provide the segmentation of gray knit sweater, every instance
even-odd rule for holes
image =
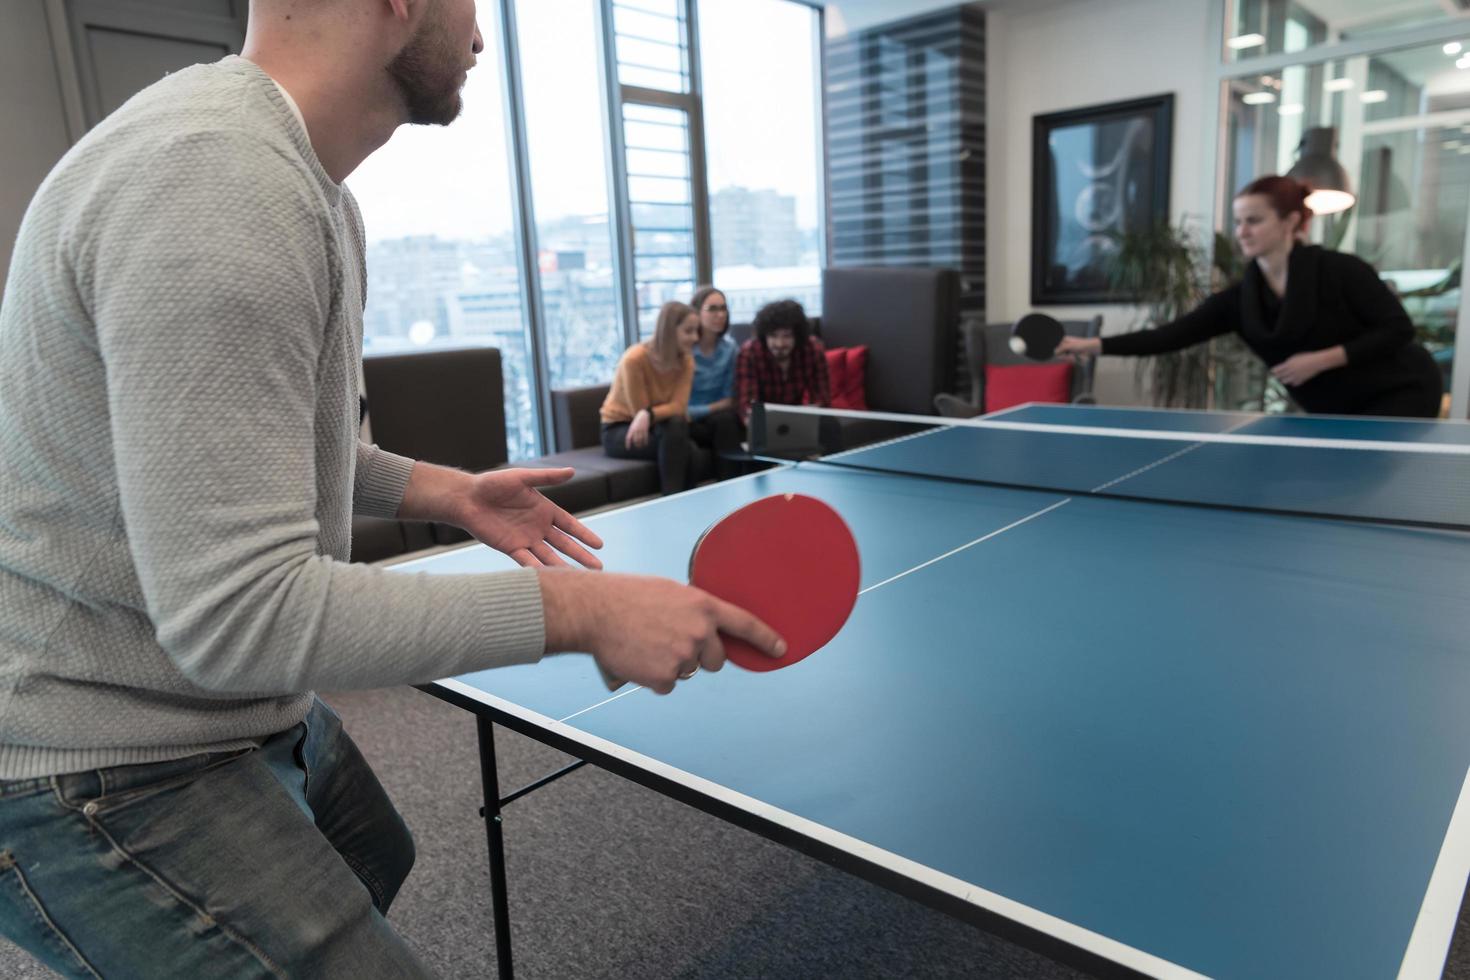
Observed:
[[[347,562],[352,512],[391,517],[402,499],[412,462],[357,441],[365,266],[361,219],[351,195],[330,180],[275,84],[253,63],[233,57],[176,73],[137,95],[75,145],[42,184],[23,219],[0,311],[0,778],[25,778],[246,746],[303,720],[313,687],[352,688],[415,682],[541,657],[545,630],[538,579],[532,570],[466,577],[395,574]]]

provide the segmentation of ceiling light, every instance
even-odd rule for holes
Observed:
[[[1455,63],[1457,68],[1464,69],[1470,66],[1470,54],[1466,54],[1457,59]]]
[[[1233,50],[1241,50],[1263,45],[1267,39],[1259,33],[1247,33],[1230,38],[1225,42],[1227,47]]]
[[[1353,205],[1356,200],[1355,195],[1339,190],[1322,189],[1313,191],[1307,195],[1304,202],[1313,214],[1320,215],[1334,214],[1344,211]]]
[[[1340,212],[1352,206],[1356,199],[1350,188],[1351,182],[1345,170],[1335,157],[1336,130],[1328,127],[1306,129],[1298,148],[1299,158],[1286,175],[1306,184],[1312,189],[1304,201],[1314,213],[1323,215]]]
[[[1458,148],[1463,144],[1458,140],[1445,140],[1442,145],[1444,149],[1454,149]]]
[[[1245,94],[1241,100],[1248,105],[1257,105],[1268,104],[1274,102],[1276,97],[1273,93],[1267,92],[1253,92]]]
[[[1371,90],[1365,91],[1360,94],[1360,99],[1364,104],[1380,103],[1386,101],[1388,97],[1388,93],[1384,90]]]
[[[1292,116],[1301,115],[1304,111],[1304,106],[1301,104],[1284,104],[1278,109],[1278,113],[1282,116]]]
[[[1331,78],[1324,82],[1324,90],[1331,92],[1338,92],[1347,90],[1354,87],[1354,83],[1352,79],[1345,77]]]
[[[1466,154],[1470,154],[1470,145],[1463,145],[1459,147],[1457,152],[1462,155]]]
[[[1443,45],[1443,52],[1447,55],[1453,56],[1459,54],[1462,50],[1462,44],[1456,40]]]

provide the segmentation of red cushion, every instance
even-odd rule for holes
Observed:
[[[1029,365],[985,365],[984,412],[991,413],[1028,402],[1066,403],[1070,400],[1072,365],[1069,361],[1060,363]]]
[[[865,374],[869,348],[866,344],[854,347],[829,349],[825,351],[828,366],[831,395],[830,405],[834,408],[854,410],[867,410],[865,391]]]
[[[845,383],[846,375],[846,348],[831,348],[824,351],[828,371],[830,388],[835,401],[836,392],[840,390]]]

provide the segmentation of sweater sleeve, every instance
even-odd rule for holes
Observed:
[[[685,417],[692,385],[694,365],[692,357],[686,355],[682,360],[680,372],[668,400],[652,405],[652,414],[655,421],[662,421],[675,417]]]
[[[1342,278],[1344,297],[1349,307],[1353,309],[1364,326],[1363,333],[1342,344],[1349,364],[1360,364],[1380,359],[1414,340],[1414,326],[1401,303],[1370,265],[1352,256],[1341,255],[1339,260],[1347,262]]]
[[[319,367],[333,302],[330,218],[314,186],[267,144],[240,131],[164,139],[107,204],[81,216],[74,258],[104,369],[121,522],[148,614],[165,655],[200,689],[232,695],[259,695],[423,682],[476,669],[539,659],[545,644],[539,581],[533,570],[458,576],[396,574],[319,554],[316,411]],[[345,445],[342,451],[364,453],[358,493],[386,508],[405,476],[403,458]]]
[[[412,459],[381,450],[379,446],[358,442],[354,487],[354,513],[363,516],[391,518],[396,515],[408,483],[414,463]]]
[[[1106,355],[1140,356],[1162,354],[1180,350],[1236,330],[1239,324],[1239,286],[1234,286],[1212,295],[1193,310],[1170,322],[1155,328],[1102,338],[1102,353]]]
[[[629,348],[621,356],[614,370],[614,377],[600,409],[600,419],[605,424],[631,421],[632,417],[641,406],[630,404],[630,396],[628,392],[630,369],[630,361],[636,348]]]

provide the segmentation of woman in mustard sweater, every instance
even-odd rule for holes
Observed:
[[[664,495],[680,492],[689,484],[692,446],[689,437],[687,409],[695,367],[691,352],[699,337],[699,315],[689,306],[679,302],[667,302],[660,310],[653,338],[630,347],[620,359],[611,388],[601,408],[602,444],[608,456],[618,458],[658,460],[661,488]]]

